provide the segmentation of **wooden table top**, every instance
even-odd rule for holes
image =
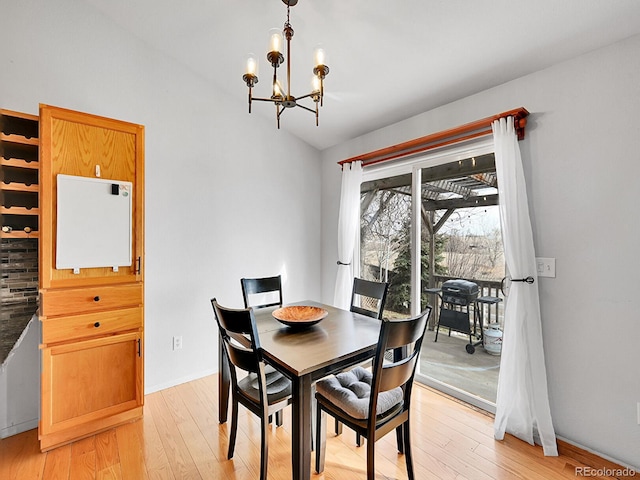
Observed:
[[[293,330],[277,321],[271,314],[274,309],[262,309],[255,312],[261,346],[265,356],[298,377],[316,372],[320,373],[333,365],[338,364],[341,360],[368,353],[375,352],[380,330],[381,321],[375,319],[320,303],[311,301],[296,302],[295,305],[311,305],[326,309],[329,313],[321,322],[303,330]]]

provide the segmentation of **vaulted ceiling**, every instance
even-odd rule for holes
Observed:
[[[291,10],[291,23],[295,32],[292,44],[292,94],[297,97],[310,91],[313,49],[319,42],[325,47],[330,73],[326,80],[325,104],[320,113],[320,126],[316,128],[313,115],[300,109],[287,109],[282,118],[282,127],[320,150],[463,97],[473,94],[609,44],[640,33],[640,0],[435,0],[301,0]],[[260,59],[260,81],[255,90],[257,96],[269,97],[270,69],[265,57],[270,27],[283,27],[287,7],[279,0],[85,0],[125,29],[210,82],[212,91],[223,92],[236,100],[238,109],[247,110],[247,89],[242,79],[246,55],[253,51]],[[276,126],[274,107],[266,104],[253,104],[253,114],[267,117]]]

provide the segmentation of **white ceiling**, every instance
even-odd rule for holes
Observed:
[[[327,64],[331,70],[325,82],[325,103],[320,112],[320,126],[316,127],[312,114],[297,108],[285,111],[281,119],[281,127],[316,147],[322,149],[447,103],[544,68],[567,59],[640,33],[640,0],[300,0],[291,10],[291,24],[295,32],[292,42],[292,95],[299,96],[310,92],[313,49],[320,42],[327,53]],[[221,90],[237,100],[237,108],[247,110],[247,89],[242,79],[247,53],[254,52],[260,60],[259,83],[254,90],[254,95],[268,98],[271,72],[266,56],[269,28],[282,27],[286,17],[286,6],[281,0],[86,0],[127,30],[210,81],[212,89]],[[255,101],[252,114],[268,117],[276,129],[275,106]],[[247,114],[247,122],[255,120]]]

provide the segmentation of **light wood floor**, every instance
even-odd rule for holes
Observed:
[[[252,480],[258,478],[260,437],[257,418],[241,408],[235,458],[226,460],[228,425],[217,424],[217,376],[213,375],[148,395],[145,399],[144,418],[46,453],[39,453],[36,429],[0,441],[0,480],[45,479],[219,479]],[[516,479],[536,480],[575,479],[577,462],[566,457],[543,457],[541,449],[509,436],[501,443],[493,439],[493,418],[428,388],[416,385],[412,407],[412,440],[416,478],[461,480]],[[312,474],[312,479],[343,480],[366,478],[366,447],[355,447],[355,434],[346,428],[339,438],[328,432],[325,471],[322,475]],[[291,429],[290,407],[285,412],[285,424],[279,428],[272,428],[269,440],[269,479],[291,479],[290,449]],[[390,434],[376,443],[376,479],[406,479],[405,459],[396,451],[394,434]]]

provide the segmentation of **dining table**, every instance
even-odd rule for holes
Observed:
[[[314,301],[303,301],[287,305],[300,305],[320,307],[327,311],[327,315],[317,324],[303,328],[293,328],[284,325],[274,318],[272,314],[276,307],[253,310],[264,360],[280,371],[292,381],[292,479],[297,480],[308,480],[311,476],[312,420],[313,383],[317,380],[372,358],[375,354],[381,325],[381,321],[367,316]],[[224,423],[227,419],[230,381],[229,366],[224,357],[224,351],[219,344],[219,422]]]

